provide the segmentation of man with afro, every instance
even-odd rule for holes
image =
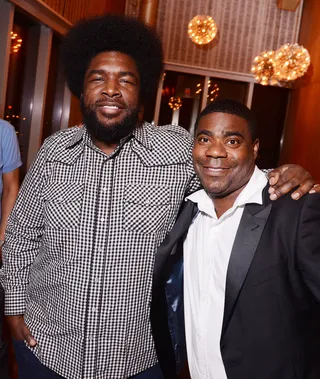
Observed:
[[[72,93],[80,99],[84,125],[57,132],[45,141],[25,179],[8,223],[3,251],[3,267],[0,278],[5,290],[5,310],[13,337],[20,378],[116,379],[133,378],[163,378],[154,344],[150,321],[150,313],[155,251],[173,226],[183,199],[200,187],[194,172],[191,154],[193,139],[184,129],[174,126],[156,127],[144,122],[139,122],[139,113],[146,99],[155,93],[163,70],[162,45],[155,32],[135,19],[112,15],[103,16],[82,21],[70,29],[61,48],[67,82]],[[291,178],[292,186],[308,179],[308,174],[298,168],[299,177]],[[311,181],[307,181],[299,193],[310,189]]]

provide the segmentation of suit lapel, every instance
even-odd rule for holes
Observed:
[[[198,210],[197,205],[190,201],[186,201],[183,205],[177,218],[175,224],[172,229],[167,235],[165,239],[158,248],[155,256],[154,271],[154,281],[156,284],[158,280],[169,257],[180,238],[185,234]]]
[[[222,333],[222,337],[227,327],[234,309],[235,305],[251,264],[267,220],[271,210],[272,205],[246,204],[240,223],[235,239],[232,250],[228,267],[226,283],[225,306]]]

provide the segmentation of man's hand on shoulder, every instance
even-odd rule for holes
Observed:
[[[37,342],[31,334],[30,330],[28,328],[25,323],[23,315],[16,315],[12,316],[6,316],[6,320],[9,326],[12,337],[17,340],[25,340],[30,347],[35,347],[37,344]]]
[[[292,164],[287,164],[279,167],[273,170],[268,174],[270,187],[269,189],[270,199],[275,200],[285,194],[289,192],[296,187],[298,187],[291,195],[292,199],[297,200],[307,193],[320,193],[320,185],[315,183],[310,173],[300,166]]]

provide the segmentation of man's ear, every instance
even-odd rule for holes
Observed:
[[[254,159],[256,160],[258,155],[259,145],[259,139],[256,139],[253,143],[253,147]]]

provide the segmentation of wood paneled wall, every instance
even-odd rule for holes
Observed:
[[[94,15],[102,14],[106,12],[111,13],[124,14],[125,8],[125,0],[71,0],[42,0],[45,4],[69,21],[73,23],[82,18]]]
[[[82,18],[88,15],[88,11],[90,6],[90,2],[86,0],[43,0],[43,2],[66,19],[72,23],[73,23]]]
[[[319,109],[320,87],[320,0],[306,0],[304,7],[299,42],[308,49],[311,56],[311,66],[303,79],[296,83],[297,88],[293,90],[289,105],[287,125],[284,137],[284,143],[281,158],[281,163],[290,162],[299,164],[306,168],[320,182],[320,155],[319,151],[320,131],[320,114]]]

